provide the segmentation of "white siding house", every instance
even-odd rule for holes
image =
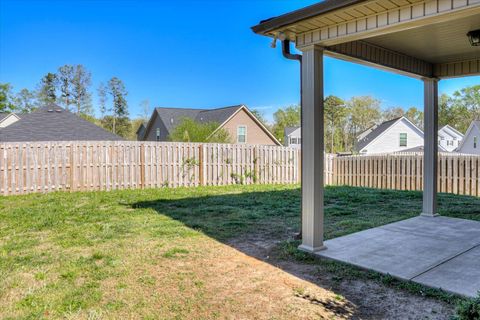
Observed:
[[[449,152],[452,152],[459,147],[464,137],[465,136],[452,127],[448,125],[446,125],[440,129],[438,133],[439,145],[440,147]]]
[[[461,143],[457,150],[459,153],[472,154],[480,155],[480,119],[472,122],[467,131],[464,138]]]
[[[367,154],[390,153],[406,151],[424,146],[424,138],[423,131],[416,126],[405,117],[401,117],[384,122],[369,129],[357,137],[357,151],[361,154]]]
[[[4,113],[0,113],[0,128],[5,128],[10,125],[20,120],[19,116],[13,113],[8,114]]]
[[[284,130],[284,144],[286,147],[301,148],[301,127],[297,126],[298,127],[286,127]]]

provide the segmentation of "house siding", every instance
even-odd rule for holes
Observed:
[[[375,140],[368,144],[364,149],[360,150],[360,153],[365,154],[386,153],[397,152],[424,145],[423,135],[409,123],[405,120],[403,120],[398,122],[381,135]],[[400,147],[400,133],[407,133],[407,146],[403,147]]]
[[[300,140],[301,138],[301,128],[299,128],[297,129],[289,134],[290,135],[285,135],[284,140],[285,138],[284,144],[286,147],[301,148],[301,143],[299,144],[294,144],[290,143],[290,138],[297,138],[297,142],[299,138]]]
[[[245,126],[247,134],[246,139],[246,144],[271,145],[278,145],[244,109],[243,109],[238,112],[224,124],[223,128],[227,130],[231,137],[233,143],[237,143],[237,130],[238,126]]]
[[[165,126],[163,122],[157,114],[157,112],[154,112],[153,116],[153,120],[148,128],[143,140],[146,141],[157,141],[156,136],[156,129],[160,127],[160,140],[158,141],[167,141],[169,140],[167,128]]]
[[[7,127],[12,124],[18,121],[19,119],[18,117],[12,114],[10,114],[0,121],[0,128],[3,128]]]
[[[438,134],[439,140],[439,146],[440,146],[444,149],[449,152],[451,152],[458,148],[463,138],[463,137],[454,132],[451,129],[443,127],[445,128],[440,129]]]
[[[464,137],[464,141],[462,146],[458,150],[458,152],[468,154],[473,154],[480,155],[480,131],[478,127],[474,125],[467,135]],[[475,135],[477,138],[477,146],[478,147],[474,148],[474,139]]]

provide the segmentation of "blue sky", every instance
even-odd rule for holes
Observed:
[[[93,1],[42,1],[0,0],[0,82],[10,82],[16,91],[24,87],[33,89],[43,75],[65,64],[84,64],[92,74],[93,93],[101,80],[105,82],[114,75],[120,78],[126,83],[131,116],[140,114],[139,103],[147,98],[153,106],[210,108],[243,103],[266,114],[269,119],[278,107],[299,102],[298,63],[282,58],[279,45],[276,50],[269,47],[271,40],[251,33],[250,27],[261,20],[317,2],[309,0],[275,0],[159,1],[148,0]],[[325,93],[337,95],[345,99],[358,95],[371,95],[381,100],[383,107],[399,106],[406,108],[412,106],[422,107],[422,83],[417,80],[337,60],[326,58]],[[480,76],[442,81],[439,91],[449,93],[466,86],[480,83]]]

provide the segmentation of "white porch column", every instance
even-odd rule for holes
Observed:
[[[424,85],[424,143],[423,176],[423,206],[422,215],[425,216],[433,217],[437,215],[437,179],[438,157],[438,79],[430,78],[423,79]]]
[[[303,53],[302,64],[302,138],[301,144],[302,160],[302,243],[299,248],[304,251],[315,252],[326,248],[323,246],[324,210],[324,173],[323,169],[324,163],[324,115],[323,102],[324,98],[323,77],[323,48],[317,45],[313,45],[302,49]]]

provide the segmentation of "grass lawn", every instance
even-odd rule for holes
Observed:
[[[0,199],[0,319],[71,318],[93,319],[106,318],[159,319],[222,319],[241,315],[245,318],[284,318],[347,317],[356,311],[348,301],[331,290],[319,288],[280,269],[243,254],[227,245],[231,240],[250,233],[262,234],[275,239],[284,239],[299,229],[300,192],[297,186],[230,186],[212,187],[79,193],[58,193],[5,197]],[[421,194],[417,192],[377,190],[347,187],[329,187],[326,191],[326,237],[331,238],[415,216],[421,210]],[[480,221],[480,198],[441,194],[439,200],[439,214]],[[321,304],[313,304],[297,298],[307,286]],[[292,242],[280,244],[279,250],[294,255]],[[331,265],[331,272],[346,272],[336,265]]]

